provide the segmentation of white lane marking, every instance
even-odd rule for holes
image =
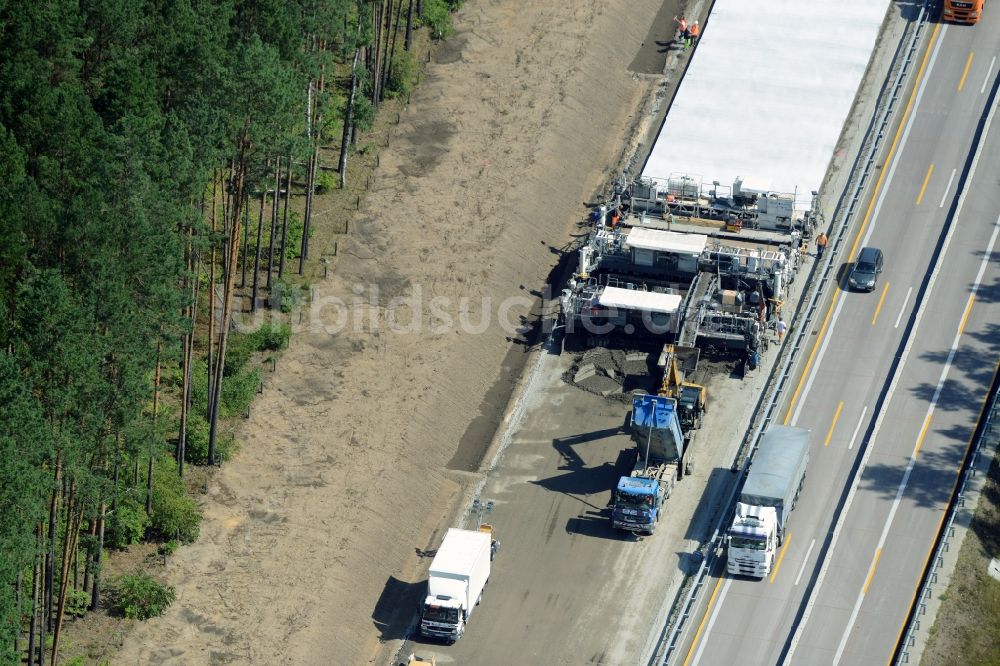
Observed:
[[[840,298],[834,312],[826,335],[822,342],[814,363],[812,367],[796,408],[790,421],[790,425],[795,426],[806,402],[806,398],[810,390],[817,375],[829,343],[833,336],[834,329],[844,304],[847,298]],[[874,225],[874,216],[872,222]]]
[[[723,601],[727,593],[733,578],[727,578],[708,623],[706,627],[705,633],[699,646],[696,652],[691,666],[697,666],[707,643],[710,642],[706,639],[710,634],[723,605]]]
[[[863,409],[860,417],[851,439],[849,443],[848,450],[852,450],[852,449],[864,420],[867,410],[867,404],[863,408]]]
[[[866,245],[875,228],[880,210],[889,190],[889,184],[892,180],[895,170],[898,165],[916,116],[915,112],[911,113],[907,120],[906,125],[896,152],[886,176],[885,186],[881,189],[866,232],[860,243],[862,247]],[[834,312],[825,338],[818,353],[789,424],[794,426],[799,418],[814,380],[817,375],[829,341],[833,336],[833,332],[846,298],[840,298]],[[940,45],[940,40],[935,46],[924,77],[921,82],[912,108],[918,108],[937,55]],[[941,32],[942,39],[948,26],[944,26]]]
[[[993,68],[996,62],[997,56],[994,56],[992,59],[980,90],[981,94],[985,93],[987,86],[989,80],[992,73]]]
[[[943,207],[947,199],[948,192],[949,192],[955,176],[956,174],[956,169],[953,169],[950,177],[943,194],[939,205],[939,209]]]
[[[912,292],[912,285],[907,291],[902,305],[899,313],[895,322],[894,328],[898,328],[909,298]]]
[[[816,540],[815,541],[815,537],[811,542],[809,547],[807,550],[804,560],[796,578],[793,586],[798,586],[804,571],[808,562]]]
[[[797,645],[811,616],[811,612],[823,583],[840,535],[841,528],[852,503],[860,476],[874,447],[872,443],[865,451],[856,472],[843,508],[834,527],[829,549],[821,565],[816,584],[811,591],[802,617],[789,645],[789,649],[782,663],[786,666],[790,664]],[[918,108],[948,27],[944,25],[927,65],[925,75],[919,86],[913,108]],[[887,176],[890,182],[896,166],[899,162],[916,114],[911,114],[906,125],[899,149],[894,158]],[[890,400],[901,372],[896,372],[892,378],[883,408],[876,421],[872,437],[874,439],[880,425],[881,419]],[[920,312],[918,308],[917,319],[910,333],[911,341],[919,322]],[[883,192],[879,203],[888,189],[888,185]],[[904,355],[909,347],[909,342],[904,350]],[[940,259],[944,256],[943,250]]]
[[[917,459],[919,448],[925,435],[924,431],[927,427],[941,395],[960,342],[966,313],[963,309],[956,332],[934,393],[928,407],[906,468],[874,552],[871,567],[875,565],[875,558],[884,546],[905,489]],[[859,593],[850,618],[845,628],[833,660],[833,666],[838,665],[845,649],[866,594],[866,588],[873,573],[870,569],[864,586]],[[992,255],[993,250],[1000,228],[1000,216],[997,217],[988,246],[971,289],[970,302],[977,292]],[[931,278],[933,281],[942,262],[939,261]],[[944,250],[951,239],[950,230]],[[921,306],[922,310],[929,299],[925,299]],[[909,352],[909,343],[903,357]],[[957,227],[957,221],[953,228]]]

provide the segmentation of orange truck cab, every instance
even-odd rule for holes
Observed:
[[[942,17],[943,21],[967,24],[974,24],[978,22],[982,14],[985,0],[944,0],[943,4]]]

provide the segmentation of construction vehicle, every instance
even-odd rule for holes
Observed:
[[[492,527],[487,530],[449,529],[431,564],[429,571],[427,594],[422,608],[420,630],[422,635],[454,643],[463,635],[468,621],[475,607],[481,602],[484,588],[490,576],[492,556],[494,552]]]
[[[944,21],[971,25],[977,23],[981,17],[984,8],[985,0],[943,0],[942,17]]]
[[[634,397],[631,421],[632,438],[636,443],[636,461],[631,475],[620,477],[612,498],[611,516],[612,528],[651,535],[662,515],[663,504],[669,496],[679,475],[688,441],[681,428],[676,399],[662,396],[643,395]]]
[[[727,569],[730,574],[749,576],[763,579],[769,575],[773,567],[778,550],[783,542],[787,522],[803,485],[809,458],[809,430],[788,426],[773,426],[768,429],[752,459],[750,470],[739,495],[732,524],[727,535]]]
[[[658,395],[676,400],[679,421],[683,432],[688,433],[700,427],[707,408],[707,391],[704,386],[687,381],[686,377],[693,373],[697,366],[700,350],[695,347],[676,346],[668,343],[664,345],[657,364],[665,370]]]
[[[413,654],[411,654],[407,662],[407,666],[437,666],[436,656],[432,655],[428,656],[420,656]]]

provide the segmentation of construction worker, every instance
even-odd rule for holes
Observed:
[[[688,32],[688,36],[685,43],[685,50],[695,45],[700,35],[700,30],[699,23],[696,19],[691,25]]]
[[[787,327],[783,319],[779,319],[776,325],[776,331],[779,344],[783,339],[783,337],[787,329]]]
[[[822,232],[816,237],[817,259],[821,259],[828,243],[828,237]]]
[[[689,31],[688,24],[686,19],[683,15],[680,17],[675,16],[673,20],[677,25],[678,34],[681,40],[686,41],[689,35]]]

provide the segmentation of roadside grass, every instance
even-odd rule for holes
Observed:
[[[988,575],[987,567],[992,557],[1000,557],[1000,463],[994,458],[974,517],[962,544],[956,567],[947,590],[941,596],[943,600],[921,660],[923,666],[1000,666],[1000,583]]]

